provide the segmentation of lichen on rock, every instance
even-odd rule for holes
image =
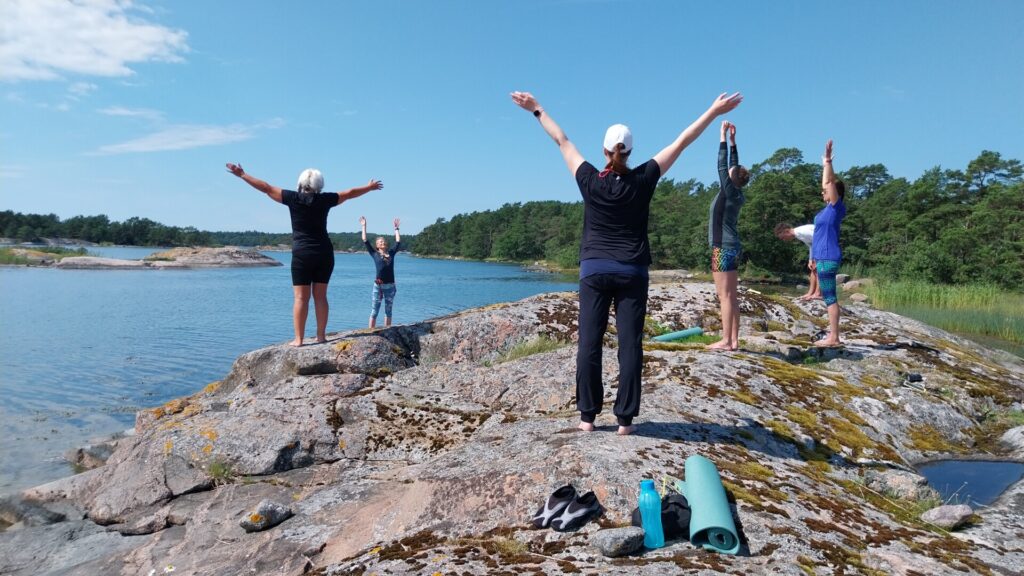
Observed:
[[[515,345],[541,337],[571,343],[576,331],[576,295],[565,293],[540,295],[515,303],[470,310],[416,324],[331,335],[327,344],[295,348],[278,344],[242,355],[218,385],[137,416],[136,435],[123,439],[103,467],[22,494],[44,506],[81,510],[88,518],[0,533],[0,573],[31,574],[27,557],[16,549],[30,529],[39,542],[95,538],[97,522],[134,537],[106,536],[98,551],[75,559],[42,554],[68,574],[147,572],[173,544],[176,567],[185,573],[243,573],[271,565],[281,574],[411,573],[658,574],[686,571],[756,574],[849,571],[868,573],[1021,572],[1024,568],[1022,516],[1011,498],[981,512],[981,520],[950,536],[909,511],[911,500],[928,496],[913,477],[914,494],[895,495],[902,484],[879,483],[878,478],[948,452],[994,451],[1015,419],[1007,417],[1024,398],[1024,363],[893,314],[851,305],[843,317],[850,327],[843,350],[823,353],[811,347],[810,334],[824,311],[818,303],[798,304],[741,290],[741,351],[714,354],[698,346],[651,346],[644,350],[644,397],[635,435],[621,437],[609,432],[617,371],[615,348],[604,348],[605,406],[596,434],[577,432],[574,393],[574,345],[498,362]],[[595,553],[589,538],[603,527],[593,523],[576,533],[557,534],[527,529],[526,520],[551,491],[569,481],[599,495],[605,529],[627,525],[640,478],[684,477],[686,457],[699,453],[717,463],[742,532],[745,555],[731,557],[698,550],[686,543],[611,560]],[[685,283],[652,285],[650,315],[661,325],[678,329],[715,322],[717,305],[709,284]],[[239,537],[239,520],[257,513],[260,501],[288,502],[294,516],[271,533]],[[920,374],[932,387],[907,386],[907,372]]]

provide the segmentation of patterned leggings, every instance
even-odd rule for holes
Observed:
[[[827,306],[837,303],[837,293],[836,276],[840,262],[836,260],[816,260],[816,267],[820,290],[823,297],[824,301]]]
[[[388,284],[374,284],[373,288],[372,299],[371,317],[375,320],[378,316],[382,300],[383,300],[385,308],[385,314],[386,318],[391,318],[394,297],[396,293],[396,286],[393,282]]]

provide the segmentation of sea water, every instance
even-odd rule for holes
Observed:
[[[0,495],[71,474],[62,454],[95,438],[132,428],[135,411],[195,392],[226,375],[237,355],[262,347],[292,339],[290,253],[267,252],[285,264],[281,267],[180,270],[69,270],[22,267],[0,267]],[[401,252],[396,259],[397,294],[394,305],[394,323],[410,323],[476,306],[521,299],[538,293],[577,289],[571,278],[524,270],[521,266],[417,258]],[[330,310],[328,333],[365,327],[370,313],[374,265],[368,254],[336,254],[336,267],[328,291]],[[124,247],[89,248],[96,255],[119,258],[141,258],[157,249]],[[312,303],[305,334],[312,339],[316,335]]]

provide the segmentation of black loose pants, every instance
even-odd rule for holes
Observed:
[[[603,337],[607,327],[610,306],[614,303],[617,327],[619,372],[618,391],[613,411],[620,426],[629,426],[639,411],[641,394],[642,342],[647,299],[648,277],[623,274],[596,274],[580,280],[578,345],[576,383],[577,406],[583,422],[593,422],[603,405],[602,358]]]

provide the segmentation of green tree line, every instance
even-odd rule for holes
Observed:
[[[0,212],[0,236],[19,242],[38,242],[46,238],[60,238],[121,245],[174,247],[181,246],[235,246],[291,245],[291,233],[201,231],[191,227],[168,226],[145,218],[132,217],[122,222],[112,221],[105,215],[89,216],[76,216],[62,221],[57,215],[22,214],[8,210]],[[336,250],[363,250],[360,232],[329,234]],[[408,246],[414,237],[403,237],[403,245]]]
[[[846,184],[847,215],[843,223],[841,240],[845,267],[885,278],[923,280],[936,283],[986,282],[1018,290],[1024,283],[1024,171],[1019,160],[1009,160],[992,151],[984,151],[963,170],[930,169],[914,181],[892,177],[884,165],[854,166],[839,174]],[[522,261],[543,259],[564,267],[576,266],[583,218],[582,202],[545,201],[507,204],[496,210],[459,215],[434,222],[416,236],[416,251],[425,254]],[[746,202],[740,214],[739,227],[744,249],[741,262],[748,272],[759,270],[785,274],[803,274],[808,251],[800,242],[781,242],[772,233],[779,221],[797,225],[810,223],[822,206],[820,191],[821,165],[806,162],[797,148],[783,148],[751,167],[752,179],[745,189]],[[693,180],[678,182],[666,178],[659,183],[652,200],[649,232],[654,268],[709,269],[710,254],[706,236],[710,204],[718,190],[718,182],[709,185]]]

